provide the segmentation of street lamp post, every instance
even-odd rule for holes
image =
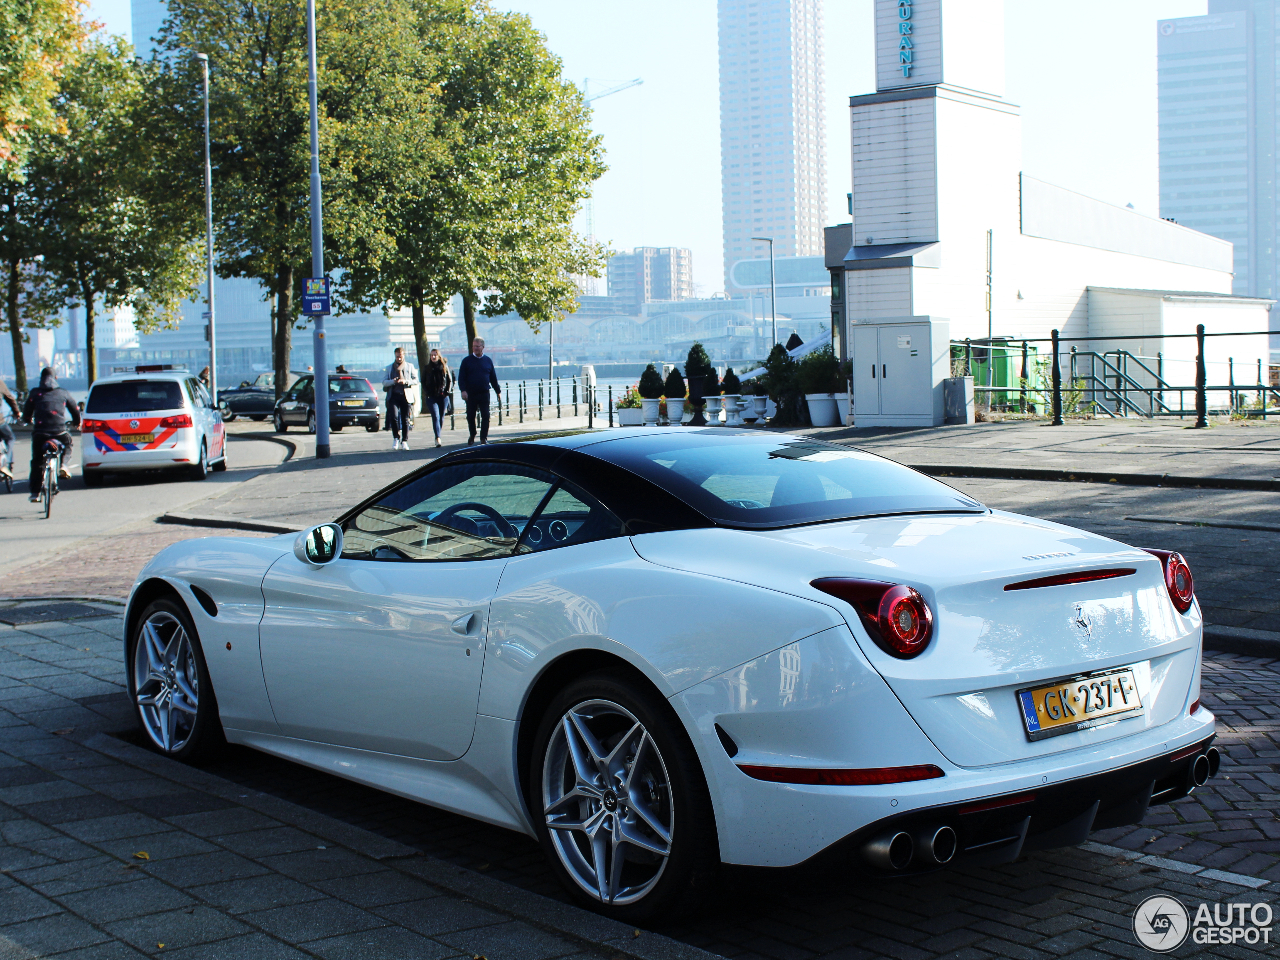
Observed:
[[[770,289],[771,301],[772,335],[775,346],[778,342],[776,307],[776,292],[774,246],[774,239],[770,237],[753,237],[753,241],[765,242],[769,243],[770,267]]]
[[[310,114],[310,146],[311,150],[310,187],[312,257],[312,276],[319,279],[325,276],[323,246],[322,201],[319,160],[316,34],[315,0],[307,0],[307,29],[309,70],[308,87]],[[320,313],[314,317],[313,331],[316,434],[316,458],[321,459],[330,457],[330,416],[324,315]]]
[[[206,218],[206,270],[208,313],[208,328],[210,381],[209,386],[212,401],[216,407],[218,403],[217,378],[213,243],[210,120],[209,96],[210,92],[209,63],[207,54],[198,53],[195,58],[201,63],[203,76],[204,145],[205,208]]]

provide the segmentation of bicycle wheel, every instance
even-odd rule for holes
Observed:
[[[42,499],[45,519],[50,518],[52,501],[54,494],[54,487],[57,477],[57,473],[52,461],[46,461],[42,485]]]

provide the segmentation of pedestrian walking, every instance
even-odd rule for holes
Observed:
[[[447,412],[446,407],[453,385],[453,375],[446,360],[437,348],[431,348],[428,366],[423,375],[423,387],[425,400],[432,419],[436,447],[442,446],[441,435],[443,417]]]
[[[467,408],[466,412],[469,434],[468,446],[476,441],[478,427],[480,444],[487,444],[490,416],[490,405],[489,386],[500,397],[501,391],[495,368],[491,358],[484,356],[485,341],[478,337],[473,340],[471,353],[461,361],[456,382]]]
[[[396,359],[384,370],[383,383],[386,394],[387,410],[393,436],[393,450],[408,450],[408,434],[411,415],[411,406],[416,394],[418,379],[417,369],[404,357],[403,347],[396,347],[394,355]]]
[[[209,366],[205,366],[199,373],[197,378],[207,389],[211,387],[211,369]]]
[[[32,424],[31,459],[29,479],[29,501],[38,501],[42,486],[43,474],[44,447],[48,440],[55,439],[63,445],[64,453],[59,475],[64,478],[70,478],[70,472],[66,465],[72,451],[73,439],[66,425],[66,412],[70,412],[74,424],[79,425],[81,418],[80,410],[70,393],[60,387],[51,368],[45,367],[41,373],[40,385],[28,393],[21,419]]]

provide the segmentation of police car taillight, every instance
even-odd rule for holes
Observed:
[[[106,430],[106,422],[100,420],[82,419],[80,427],[81,433],[84,434],[98,432],[102,432]]]
[[[193,426],[193,422],[192,418],[188,413],[164,418],[160,422],[159,426],[162,428],[188,428]]]

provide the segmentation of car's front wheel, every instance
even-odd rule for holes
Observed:
[[[719,864],[714,818],[703,774],[685,731],[666,704],[623,676],[605,673],[581,678],[559,693],[544,717],[534,743],[529,786],[538,837],[558,877],[573,894],[596,910],[626,923],[640,922],[659,915],[668,917],[689,911],[713,885]]]
[[[168,598],[155,600],[144,609],[132,633],[128,650],[128,672],[129,694],[140,724],[150,743],[162,753],[180,760],[193,759],[219,747],[224,741],[215,698],[198,636],[185,609],[177,602]]]
[[[275,433],[287,433],[287,425],[284,423],[282,415],[279,410],[278,410],[273,413],[273,425]]]

